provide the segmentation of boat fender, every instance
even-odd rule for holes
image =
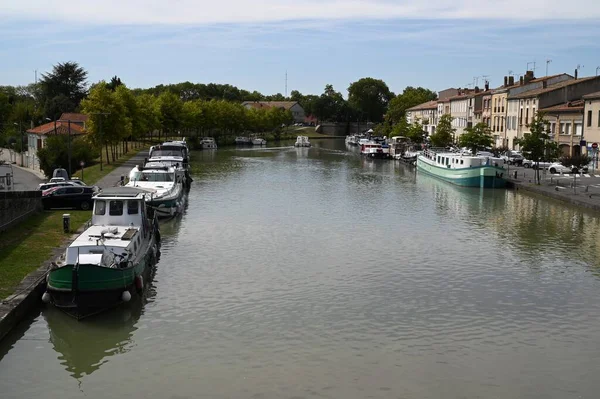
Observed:
[[[48,292],[44,292],[41,299],[43,303],[49,303],[51,299],[51,297],[49,293]]]
[[[128,291],[124,291],[122,294],[122,300],[125,302],[129,302],[131,299],[131,293]]]
[[[135,285],[138,292],[141,292],[143,289],[143,280],[142,276],[137,276],[135,279]]]

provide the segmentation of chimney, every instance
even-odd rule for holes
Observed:
[[[485,84],[485,91],[488,91],[489,89],[489,83],[486,79]]]
[[[504,87],[508,86],[508,77],[506,76],[504,76]]]
[[[513,86],[514,84],[514,76],[509,76],[509,86]]]
[[[523,85],[524,81],[523,76],[520,76],[520,80],[519,81],[520,83],[518,84]]]
[[[575,69],[574,78],[577,79],[578,77],[578,69]]]
[[[526,84],[530,82],[530,81],[534,79],[534,76],[533,71],[526,71],[526,73],[524,79],[524,83]]]
[[[477,93],[479,93],[480,90],[478,86],[475,86],[474,92]]]

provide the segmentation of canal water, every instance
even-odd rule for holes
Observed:
[[[600,223],[596,214],[521,192],[459,188],[420,174],[396,161],[366,161],[341,141],[316,141],[312,148],[223,149],[193,154],[194,179],[184,216],[163,225],[162,255],[144,300],[80,323],[51,308],[43,308],[0,344],[0,396],[4,398],[291,398],[597,398],[600,386],[596,373],[600,368]]]

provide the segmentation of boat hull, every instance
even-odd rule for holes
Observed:
[[[144,253],[139,255],[137,263],[125,268],[111,268],[88,264],[68,265],[52,270],[48,276],[47,291],[50,295],[50,302],[57,308],[78,319],[90,316],[119,305],[124,302],[123,297],[124,292],[128,291],[133,296],[142,288],[136,285],[136,281],[147,281],[152,268],[156,263],[159,255],[157,237],[154,233]]]
[[[494,188],[504,188],[506,184],[505,175],[506,171],[502,168],[491,166],[482,166],[476,167],[455,169],[449,168],[445,168],[428,163],[419,156],[417,159],[417,170],[431,175],[440,179],[460,186],[467,187]]]

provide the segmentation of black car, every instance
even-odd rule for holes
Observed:
[[[65,186],[52,189],[42,195],[42,202],[44,209],[59,208],[73,208],[87,210],[91,208],[94,191],[93,187],[69,186]]]

